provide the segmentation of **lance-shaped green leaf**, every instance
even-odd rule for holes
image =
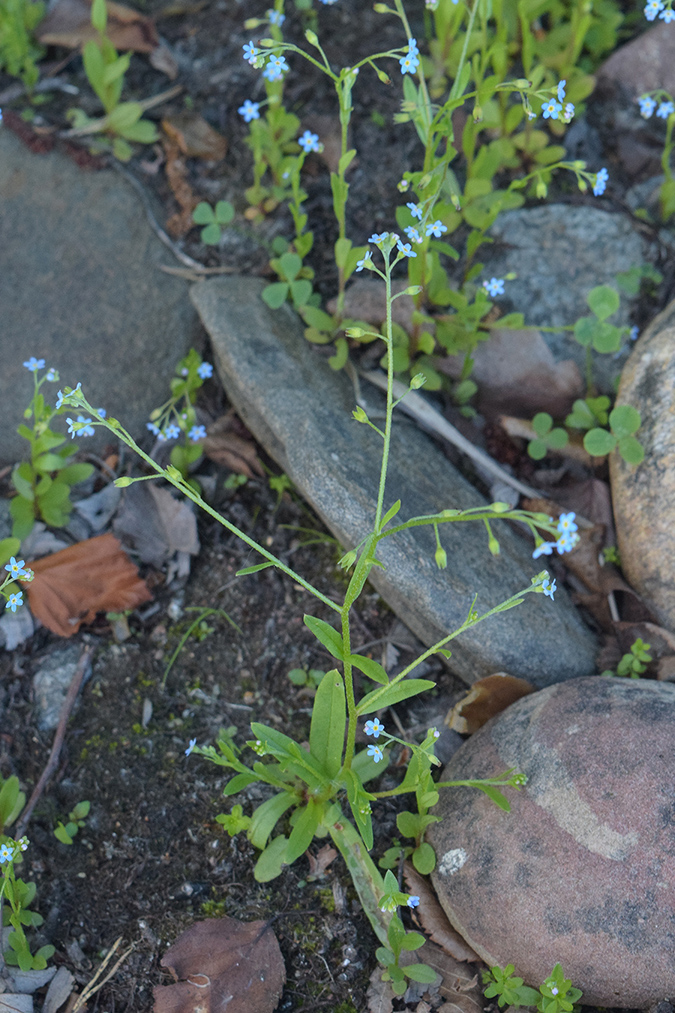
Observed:
[[[314,701],[310,731],[310,751],[328,778],[334,778],[341,768],[346,722],[346,709],[344,683],[342,677],[336,668],[325,674],[317,689]]]
[[[392,684],[375,690],[363,697],[356,710],[359,716],[372,713],[385,707],[390,706],[435,687],[435,683],[429,680],[421,679],[407,679],[398,683]]]
[[[317,829],[320,823],[325,804],[310,800],[305,806],[297,810],[292,820],[293,828],[289,839],[284,861],[289,865],[306,852],[314,838]]]
[[[355,822],[366,847],[369,851],[373,845],[373,835],[370,802],[374,797],[364,789],[362,784],[353,769],[345,770],[345,777],[348,799]]]
[[[340,660],[344,658],[342,639],[341,635],[331,626],[327,622],[312,616],[306,615],[302,618],[305,624],[324,647],[328,650],[331,655]]]
[[[248,833],[249,840],[257,848],[264,849],[271,834],[278,821],[291,806],[297,801],[297,797],[290,792],[281,792],[257,807],[251,818],[251,823]]]
[[[382,666],[377,662],[372,659],[356,654],[351,654],[350,657],[351,664],[362,672],[369,678],[382,685],[388,685],[389,681],[388,675]]]
[[[284,836],[279,836],[272,841],[265,849],[260,856],[254,870],[254,877],[257,882],[268,882],[280,875],[286,863],[285,856],[288,843],[288,839]]]
[[[225,796],[231,796],[241,791],[251,784],[259,782],[259,778],[255,774],[249,773],[240,773],[233,776],[222,791]]]

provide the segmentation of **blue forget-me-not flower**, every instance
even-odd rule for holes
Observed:
[[[260,103],[254,102],[248,99],[244,101],[243,105],[239,107],[237,111],[244,119],[246,123],[250,123],[253,119],[258,119],[260,115],[259,113]]]

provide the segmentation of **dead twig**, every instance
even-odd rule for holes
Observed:
[[[50,755],[46,765],[18,822],[16,830],[16,837],[20,839],[24,834],[34,808],[42,793],[48,780],[58,766],[59,756],[64,740],[67,723],[94,651],[94,647],[87,647],[80,658],[77,668],[74,674],[65,700],[60,713],[59,721]]]
[[[130,945],[118,959],[113,967],[103,979],[96,984],[97,980],[106,968],[122,941],[121,935],[113,945],[91,980],[84,988],[82,992],[77,998],[72,1008],[71,1013],[77,1013],[87,1003],[89,999],[107,983],[115,974],[123,962],[134,949],[134,944]]]

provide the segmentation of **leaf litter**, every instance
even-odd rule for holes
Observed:
[[[212,1013],[226,1009],[228,1013],[273,1013],[277,1006],[286,979],[285,968],[278,942],[268,921],[245,922],[229,917],[194,922],[164,954],[160,964],[169,970],[177,984],[154,987],[154,1012],[159,1013]]]

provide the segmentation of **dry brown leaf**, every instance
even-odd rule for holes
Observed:
[[[418,873],[410,862],[405,862],[404,867],[404,877],[409,893],[420,897],[420,904],[414,911],[422,928],[432,941],[442,948],[457,961],[478,961],[480,958],[452,926],[438,900],[429,880]]]
[[[166,222],[166,230],[173,238],[181,238],[186,235],[194,225],[192,214],[199,201],[195,196],[187,179],[188,170],[178,144],[175,140],[167,136],[163,140],[163,147],[165,155],[165,173],[173,194],[181,210],[172,215]]]
[[[57,0],[36,30],[37,40],[44,45],[60,45],[69,48],[82,48],[88,40],[98,40],[98,33],[91,24],[91,3],[86,0]],[[159,39],[153,23],[149,18],[130,8],[110,0],[106,0],[107,17],[106,34],[117,50],[151,53],[159,44]]]
[[[251,478],[255,475],[264,476],[264,470],[256,454],[256,446],[252,440],[238,434],[235,430],[239,423],[234,413],[228,412],[213,423],[209,428],[207,437],[200,442],[204,453],[214,462],[235,472]]]
[[[603,526],[605,530],[604,544],[614,544],[616,540],[614,534],[613,517],[609,484],[597,478],[591,478],[580,481],[572,482],[557,488],[555,492],[557,502],[562,509],[566,511],[573,510],[577,515],[581,515],[594,524]]]
[[[460,734],[473,734],[489,720],[500,713],[517,700],[533,691],[534,687],[527,681],[510,675],[504,672],[498,672],[476,681],[464,697],[451,710],[445,720],[445,724]]]
[[[169,986],[156,986],[154,990],[154,1013],[216,1013],[226,1009],[228,1013],[273,1013],[277,1006],[286,977],[284,964],[277,940],[268,922],[260,921],[246,923],[233,918],[224,917],[194,923],[164,954],[160,964],[168,969],[177,983]]]
[[[91,622],[98,612],[119,612],[135,608],[152,597],[144,581],[139,578],[136,566],[131,562],[114,535],[106,534],[79,543],[28,564],[35,574],[34,579],[25,585],[32,613],[52,632],[68,638],[78,631],[81,623]]]
[[[125,492],[123,503],[113,523],[115,532],[131,543],[142,561],[159,567],[177,551],[196,555],[199,550],[199,545],[195,515],[186,502],[176,499],[168,489],[142,482],[130,486]]]
[[[177,145],[183,155],[187,157],[194,157],[206,160],[221,160],[225,157],[227,150],[227,139],[215,130],[197,113],[193,111],[184,111],[162,119],[162,127],[167,134]]]
[[[443,979],[438,991],[446,1001],[443,1007],[450,1013],[483,1013],[484,999],[479,980],[479,972],[465,963],[460,963],[442,949],[431,942],[427,942],[421,949],[416,952],[420,960],[433,968]]]
[[[366,996],[368,1004],[368,1013],[392,1013],[393,1009],[393,1001],[395,997],[392,989],[390,983],[382,981],[382,969],[379,965],[372,973],[370,977]]]
[[[339,854],[331,845],[327,844],[320,848],[315,857],[309,850],[307,856],[309,863],[309,871],[308,880],[312,880],[323,876],[328,868]]]

